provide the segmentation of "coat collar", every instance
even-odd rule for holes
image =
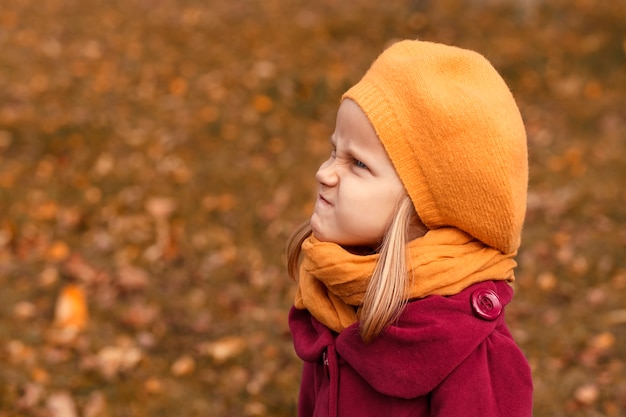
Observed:
[[[484,282],[472,286],[451,297],[433,296],[409,303],[396,323],[388,327],[382,335],[369,344],[364,344],[359,335],[357,323],[347,328],[338,335],[319,323],[305,310],[292,309],[290,320],[296,353],[305,361],[314,362],[320,359],[324,350],[333,343],[338,354],[344,360],[366,381],[376,390],[386,395],[403,398],[413,398],[426,395],[438,385],[462,362],[499,326],[504,325],[504,313],[493,320],[485,320],[472,311],[472,295],[481,290],[494,290],[503,307],[510,302],[513,292],[510,286],[504,282]]]

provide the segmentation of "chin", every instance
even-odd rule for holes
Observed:
[[[331,242],[331,240],[327,238],[323,235],[315,232],[314,230],[312,234],[314,238],[321,242]]]
[[[316,220],[315,215],[313,215],[310,220],[310,225],[313,236],[317,239],[321,241],[328,241],[328,237],[324,234],[322,229],[320,228],[318,223]]]

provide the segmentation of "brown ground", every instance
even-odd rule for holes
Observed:
[[[0,416],[294,416],[300,367],[293,353],[285,318],[294,290],[283,269],[282,248],[291,228],[310,214],[315,170],[328,151],[327,141],[340,93],[360,76],[377,54],[393,39],[417,37],[472,48],[484,53],[503,74],[518,99],[528,129],[531,169],[529,207],[514,302],[508,312],[510,326],[532,366],[536,388],[535,416],[626,416],[626,231],[626,166],[623,159],[626,152],[626,1],[362,0],[353,1],[221,0],[17,0],[1,2],[0,18]]]

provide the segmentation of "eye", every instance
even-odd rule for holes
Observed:
[[[359,160],[354,159],[354,165],[359,168],[366,169],[367,169],[367,167],[364,163]]]

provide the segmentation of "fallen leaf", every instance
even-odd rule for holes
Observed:
[[[153,377],[149,377],[144,383],[144,388],[148,393],[153,394],[160,394],[164,392],[164,387],[162,382],[160,379]]]
[[[175,360],[170,367],[170,371],[173,375],[177,377],[186,376],[191,374],[195,371],[196,367],[196,363],[192,356],[187,355],[183,355]]]
[[[60,391],[52,394],[47,398],[46,403],[46,407],[51,417],[78,417],[78,413],[76,405],[73,397],[70,392],[66,391]]]
[[[120,346],[107,346],[102,348],[97,355],[97,366],[101,374],[107,379],[111,379],[122,373],[132,370],[141,360],[143,355],[140,349],[131,345],[124,345]]]
[[[273,106],[273,101],[269,96],[263,95],[258,95],[254,97],[253,104],[254,108],[260,113],[267,113],[272,110]]]
[[[592,383],[588,383],[577,388],[574,394],[575,399],[579,402],[584,405],[590,405],[594,403],[598,400],[599,394],[599,390],[598,386]]]
[[[47,260],[53,262],[57,262],[65,260],[70,254],[70,249],[67,243],[62,241],[54,241],[47,249],[45,255]]]
[[[73,284],[67,284],[62,288],[55,305],[54,322],[55,326],[62,330],[72,332],[77,332],[83,330],[87,325],[89,319],[87,302],[83,287]]]
[[[215,362],[220,363],[224,362],[240,354],[245,349],[246,341],[241,337],[233,336],[229,336],[207,344],[204,349],[205,353],[212,358]]]
[[[166,219],[174,212],[176,208],[176,204],[174,200],[170,198],[164,197],[153,197],[148,199],[145,205],[146,209],[151,215],[157,219]]]
[[[95,391],[89,395],[83,407],[82,417],[108,417],[111,415],[108,410],[108,405],[107,400],[103,392],[99,391]]]
[[[143,268],[127,265],[122,267],[118,270],[117,281],[118,286],[123,290],[128,291],[139,291],[145,289],[150,283],[150,276]]]

